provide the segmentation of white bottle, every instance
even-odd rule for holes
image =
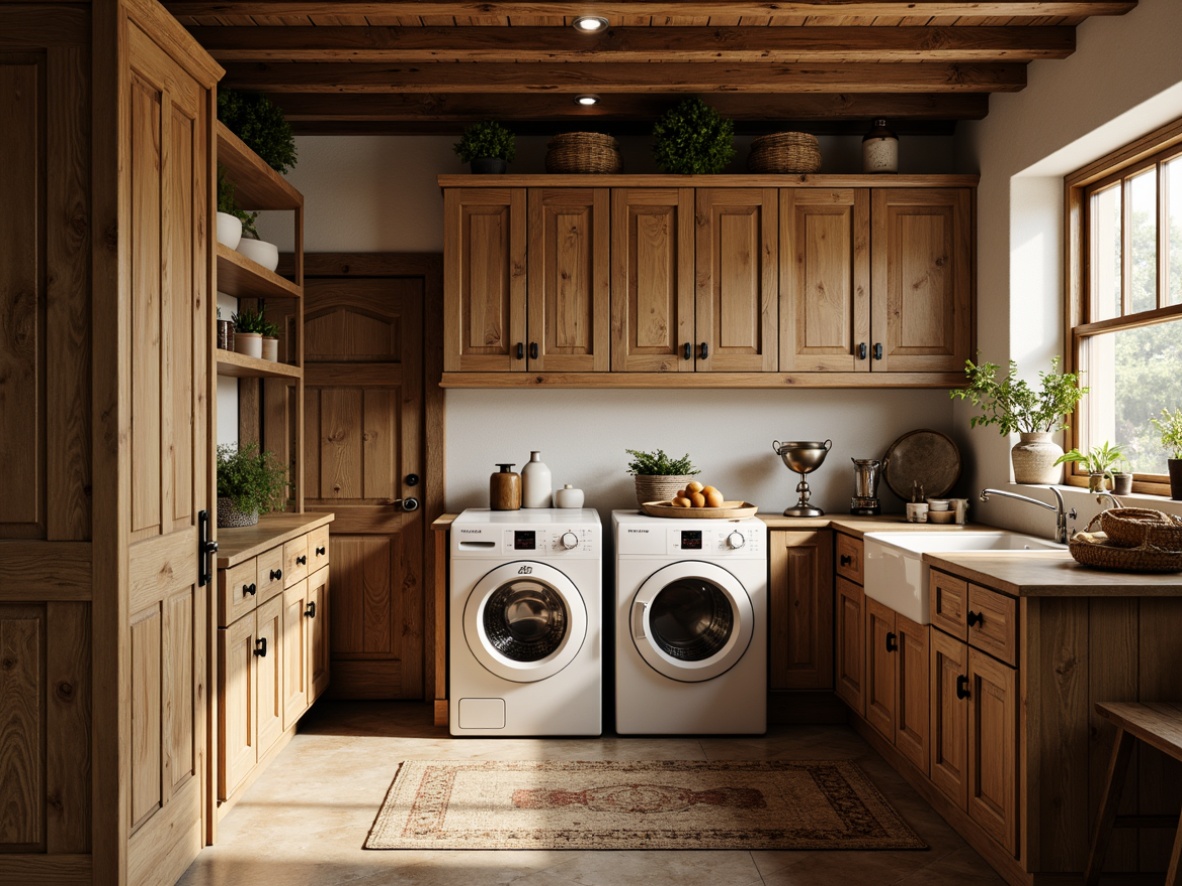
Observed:
[[[522,507],[527,508],[549,508],[551,504],[552,484],[550,469],[541,461],[539,451],[531,451],[530,460],[524,466],[521,473],[522,481]]]

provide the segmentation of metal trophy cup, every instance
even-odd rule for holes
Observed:
[[[781,443],[777,441],[773,441],[773,451],[780,456],[786,466],[791,470],[801,475],[801,479],[796,488],[801,497],[796,505],[787,509],[783,512],[785,516],[800,517],[815,517],[824,515],[824,510],[809,504],[810,490],[804,475],[808,474],[820,467],[832,445],[832,440],[827,440],[822,443],[813,441],[807,442],[798,441]]]

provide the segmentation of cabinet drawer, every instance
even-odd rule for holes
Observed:
[[[836,569],[837,574],[859,584],[863,584],[863,544],[862,540],[837,532],[835,541]]]
[[[968,607],[968,587],[966,581],[933,569],[929,573],[929,595],[930,616],[932,624],[945,632],[962,640],[967,640],[967,626],[966,615]]]
[[[967,637],[969,645],[987,653],[1012,666],[1017,665],[1017,599],[986,588],[971,584],[968,587]]]
[[[286,576],[283,560],[283,546],[277,546],[257,556],[258,602],[263,602],[283,590]]]
[[[305,579],[309,573],[308,562],[308,536],[304,535],[284,543],[283,548],[283,559],[284,587],[289,587]]]
[[[227,627],[243,615],[254,609],[258,599],[258,589],[256,571],[256,559],[252,558],[229,569],[218,570],[219,596],[221,603],[218,614],[218,627]]]
[[[308,572],[311,574],[329,563],[329,551],[330,547],[329,526],[325,525],[310,532],[307,537],[309,560]]]

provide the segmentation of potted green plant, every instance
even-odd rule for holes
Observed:
[[[453,149],[461,161],[469,163],[473,174],[503,174],[515,155],[515,137],[511,131],[497,121],[486,121],[473,124],[465,129],[460,141],[454,145]]]
[[[653,132],[654,141],[653,152],[657,164],[664,172],[672,174],[714,174],[722,172],[734,157],[733,122],[725,118],[699,98],[693,97],[685,99],[664,114],[655,124]]]
[[[219,445],[217,449],[217,526],[222,527],[239,527],[257,524],[260,515],[281,507],[286,489],[286,472],[283,466],[271,452],[260,449],[257,443],[248,443],[240,446]]]
[[[264,320],[261,345],[262,349],[262,359],[276,362],[278,361],[278,341],[280,332],[280,328],[277,324]]]
[[[221,88],[218,95],[218,119],[237,136],[265,163],[281,175],[296,165],[297,154],[292,127],[285,118],[281,110],[262,94]]]
[[[235,351],[250,357],[262,358],[262,338],[269,325],[260,311],[247,308],[231,315],[231,320],[235,329]]]
[[[1039,372],[1039,388],[1035,388],[1017,376],[1017,363],[1010,360],[1008,376],[998,378],[998,365],[991,363],[974,364],[970,359],[964,364],[968,387],[950,391],[950,397],[969,401],[983,413],[970,419],[970,427],[997,425],[1002,435],[1018,433],[1021,440],[1010,450],[1015,482],[1022,483],[1053,484],[1062,479],[1058,459],[1064,452],[1051,438],[1052,433],[1067,427],[1063,417],[1071,413],[1088,388],[1079,386],[1077,374],[1059,372],[1060,359],[1056,357],[1051,360],[1051,372]]]
[[[628,472],[634,475],[635,479],[637,502],[642,505],[647,502],[671,500],[679,489],[683,489],[692,476],[701,472],[693,464],[687,452],[682,458],[671,458],[661,449],[651,452],[625,449],[632,458],[628,465]]]
[[[1073,448],[1059,457],[1055,462],[1055,466],[1067,463],[1079,463],[1089,475],[1089,492],[1098,493],[1105,491],[1105,482],[1112,474],[1112,466],[1123,457],[1119,444],[1111,445],[1106,440],[1098,446],[1092,447],[1086,454],[1077,448]]]
[[[1117,461],[1114,469],[1111,474],[1113,485],[1113,493],[1118,496],[1131,494],[1132,490],[1133,475],[1130,461],[1122,455]]]
[[[1170,454],[1167,461],[1172,500],[1182,500],[1182,408],[1175,408],[1172,414],[1168,409],[1162,408],[1161,419],[1151,418],[1151,422],[1159,432],[1162,447]]]

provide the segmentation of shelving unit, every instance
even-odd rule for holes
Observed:
[[[283,277],[220,243],[216,247],[217,291],[239,299],[240,307],[256,307],[284,328],[281,350],[286,362],[265,361],[222,349],[217,350],[217,375],[239,379],[239,441],[257,441],[289,467],[293,486],[289,509],[303,514],[304,393],[303,318],[303,196],[219,121],[216,129],[217,161],[235,187],[235,199],[240,208],[249,211],[284,211],[292,213],[294,241],[291,279]]]

